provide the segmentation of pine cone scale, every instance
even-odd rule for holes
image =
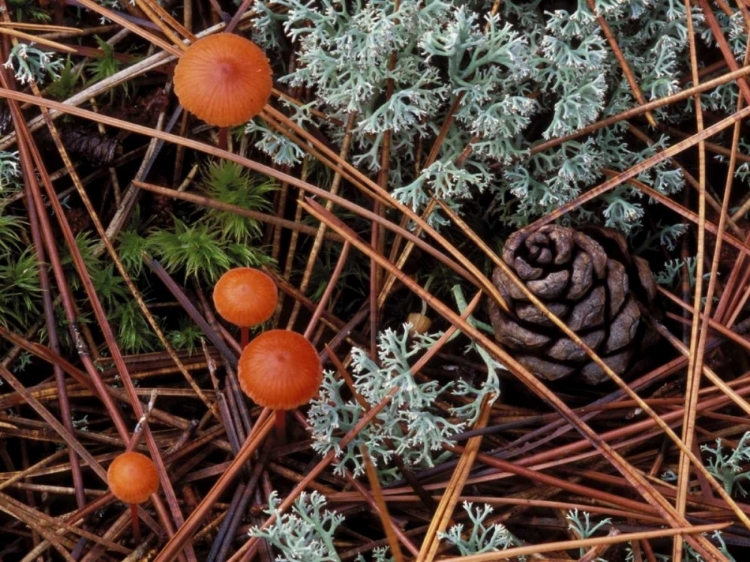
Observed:
[[[559,361],[579,361],[585,359],[586,355],[584,349],[568,338],[561,338],[549,348],[548,354],[550,357]],[[581,339],[589,348],[599,348],[606,335],[604,330],[599,330],[586,334]]]
[[[593,262],[591,257],[585,253],[579,253],[574,260],[572,265],[571,286],[565,296],[569,300],[578,300],[589,291],[593,283]]]
[[[508,301],[513,300],[519,301],[528,300],[525,295],[505,274],[500,268],[496,268],[493,274],[493,283],[500,293],[504,300]]]
[[[571,275],[568,270],[563,270],[551,273],[545,278],[527,282],[527,286],[538,298],[554,299],[558,298],[563,292],[567,286]]]
[[[535,268],[530,265],[524,260],[520,258],[516,258],[514,265],[514,268],[518,274],[520,278],[526,281],[538,279],[544,271],[540,268]]]
[[[586,297],[573,307],[567,323],[569,328],[576,332],[586,327],[597,327],[603,324],[605,319],[605,314],[606,292],[603,286],[597,286]]]
[[[543,379],[550,381],[554,381],[560,379],[569,377],[576,372],[576,368],[568,365],[562,362],[547,361],[536,356],[528,355],[517,356],[517,360],[524,365],[533,373],[540,377],[539,373],[544,373]]]
[[[620,309],[625,301],[626,297],[629,293],[629,281],[624,266],[620,263],[614,260],[608,260],[608,269],[610,273],[607,279],[607,287],[610,299],[609,308],[610,315],[614,316]]]
[[[616,351],[627,345],[636,337],[638,328],[641,321],[641,315],[637,304],[631,296],[621,313],[616,316],[610,326],[609,332],[609,336],[603,348],[606,353]]]
[[[605,278],[606,272],[607,255],[601,245],[589,237],[581,233],[576,231],[574,235],[574,240],[577,245],[592,258],[593,263],[592,263],[596,278],[600,280]]]
[[[550,341],[549,337],[526,328],[506,317],[502,315],[495,318],[494,321],[501,329],[495,331],[499,333],[498,339],[506,346],[516,349],[524,349],[529,350],[540,349],[546,346]]]
[[[539,309],[534,305],[529,303],[527,304],[519,304],[516,309],[516,313],[520,320],[541,326],[552,326],[554,325],[550,319]],[[549,304],[548,308],[553,315],[560,317],[566,315],[570,307],[566,304],[557,302]]]
[[[639,257],[635,257],[633,260],[637,270],[640,284],[646,294],[645,297],[645,301],[652,302],[656,297],[657,289],[655,280],[648,264],[645,260]]]

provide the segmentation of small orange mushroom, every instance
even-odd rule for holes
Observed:
[[[251,268],[235,268],[224,273],[215,285],[213,296],[215,308],[221,317],[241,328],[241,344],[244,349],[248,339],[247,328],[264,322],[270,318],[274,312],[278,301],[278,293],[276,285],[271,277],[259,270]]]
[[[140,543],[140,531],[137,510],[137,504],[147,501],[152,494],[156,493],[159,487],[159,477],[156,467],[151,459],[140,453],[131,451],[122,454],[115,458],[109,467],[107,473],[107,478],[110,490],[116,498],[130,505],[132,517],[133,536],[136,543]]]
[[[176,95],[183,107],[211,125],[227,127],[243,124],[259,114],[269,98],[272,87],[272,74],[269,62],[264,53],[256,44],[242,37],[227,33],[221,33],[199,39],[188,48],[179,60],[174,73],[174,86]]]
[[[318,355],[312,344],[303,335],[287,330],[278,329],[265,332],[257,337],[244,348],[239,361],[238,370],[239,383],[243,392],[259,405],[276,410],[276,434],[283,441],[285,421],[285,411],[294,409],[310,401],[318,392],[322,379],[322,366]]]

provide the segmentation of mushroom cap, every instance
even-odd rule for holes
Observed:
[[[150,458],[138,452],[127,452],[116,457],[110,465],[107,472],[107,478],[110,489],[115,497],[127,504],[138,504],[147,501],[151,495],[159,489],[159,479],[156,467]]]
[[[264,53],[256,44],[242,37],[225,32],[199,39],[188,48],[179,60],[174,73],[174,86],[176,95],[183,107],[211,125],[226,127],[243,124],[259,114],[269,98],[272,87],[272,74],[269,62]]]
[[[276,285],[271,277],[259,270],[251,268],[235,268],[224,273],[217,282],[214,289],[213,298],[215,307],[220,316],[229,322],[241,327],[246,327],[259,324],[269,319],[274,312],[278,301],[278,294]]]
[[[316,350],[310,342],[302,335],[288,330],[277,329],[262,333],[249,343],[242,352],[239,362],[238,375],[240,386],[244,393],[259,405],[276,410],[287,410],[296,408],[308,402],[317,393],[322,381],[322,366]]]

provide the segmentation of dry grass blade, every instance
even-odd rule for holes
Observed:
[[[82,5],[103,17],[111,20],[134,33],[141,36],[150,43],[161,48],[162,50],[175,56],[180,56],[182,50],[164,41],[157,36],[144,30],[140,27],[134,24],[116,12],[105,8],[91,0],[78,0]]]
[[[475,461],[482,442],[482,437],[471,437],[467,443],[439,504],[424,538],[417,562],[431,562],[435,559],[439,545],[439,534],[445,532],[452,519],[454,510],[457,505]],[[486,399],[481,409],[480,417],[477,421],[475,428],[479,429],[485,426],[491,413],[491,400]]]
[[[0,35],[6,35],[31,42],[37,43],[65,53],[74,53],[77,51],[73,48],[45,38],[32,35],[19,30],[0,26]]]
[[[394,524],[389,514],[386,502],[383,497],[383,492],[379,482],[379,477],[365,446],[361,449],[368,479],[375,500],[378,508],[378,513],[382,521],[383,527],[387,537],[390,548],[396,562],[404,562],[404,557],[397,536]]]
[[[578,540],[574,541],[547,543],[541,547],[535,546],[512,548],[505,551],[474,555],[456,558],[445,558],[443,562],[491,562],[495,560],[502,560],[535,554],[541,554],[547,552],[577,548],[587,548],[599,545],[607,545],[656,538],[669,537],[721,530],[727,527],[727,523],[705,525],[638,533],[621,534],[613,537],[604,537]],[[714,558],[718,561],[723,558]]]
[[[73,448],[96,474],[102,481],[106,482],[106,472],[87,450],[73,435],[69,434],[66,428],[42,405],[34,398],[30,394],[26,389],[12,374],[8,369],[0,365],[0,376],[6,381],[23,397],[25,402],[35,408],[41,417],[47,421],[55,430],[58,434],[62,436],[69,447]]]
[[[693,303],[694,313],[690,336],[690,353],[688,359],[687,381],[682,432],[682,441],[687,451],[694,448],[695,425],[697,414],[698,391],[700,384],[704,350],[707,333],[706,328],[702,329],[698,311],[702,303],[705,242],[706,199],[706,154],[705,145],[702,141],[698,143],[699,176],[698,195],[698,222],[697,251],[698,259]],[[690,461],[682,450],[679,459],[676,508],[682,516],[686,513],[687,494],[691,479],[690,468]],[[694,84],[699,82],[697,57],[692,14],[687,11],[687,23],[689,34],[690,58],[691,73]],[[694,98],[696,129],[699,135],[704,129],[703,112],[699,95]],[[684,554],[682,537],[674,537],[672,553],[675,562],[681,562]],[[743,92],[744,96],[750,94],[750,90],[745,82]],[[710,315],[710,301],[707,305],[706,316]],[[744,79],[737,82],[742,87]],[[726,215],[725,209],[721,217]]]

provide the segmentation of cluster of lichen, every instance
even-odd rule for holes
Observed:
[[[312,400],[308,415],[314,449],[322,454],[332,451],[336,454],[335,472],[342,474],[349,470],[356,476],[365,473],[362,449],[365,445],[383,480],[393,480],[401,477],[399,470],[390,464],[395,455],[408,467],[432,467],[448,456],[442,447],[450,443],[450,439],[476,417],[485,394],[500,395],[499,381],[492,373],[475,389],[462,380],[442,385],[434,380],[422,382],[417,379],[411,366],[421,354],[435,345],[442,333],[413,335],[407,323],[398,330],[386,329],[379,333],[377,362],[360,348],[353,348],[352,355],[354,388],[361,398],[371,407],[387,401],[383,410],[348,443],[342,446],[342,438],[360,422],[367,412],[363,404],[351,397],[343,380],[331,371],[325,372],[319,397]],[[453,408],[451,419],[434,406],[437,398],[462,396],[469,406]]]
[[[333,139],[341,140],[348,117],[354,115],[352,162],[368,172],[379,171],[386,135],[390,135],[389,184],[393,197],[421,211],[432,194],[454,208],[484,191],[492,202],[486,217],[519,227],[567,202],[604,179],[603,169],[624,170],[673,142],[666,134],[649,132],[654,142],[649,146],[627,136],[624,121],[535,154],[530,151],[535,142],[570,134],[593,122],[639,105],[597,20],[586,2],[502,1],[496,14],[490,1],[403,0],[396,3],[385,0],[342,2],[328,0],[312,3],[301,0],[280,0],[271,4],[257,4],[260,16],[255,20],[255,39],[271,53],[290,40],[298,47],[294,70],[278,78],[283,85],[308,87],[313,93],[309,106],[293,108],[296,120],[311,119],[310,106],[322,109],[329,121],[316,123]],[[683,3],[670,0],[596,0],[596,13],[604,17],[646,101],[678,92],[681,79],[689,74],[687,17]],[[622,185],[570,219],[598,221],[628,231],[639,225],[644,212],[642,195]],[[258,146],[288,164],[301,156],[300,150],[258,122],[250,127]],[[663,194],[674,194],[683,187],[682,171],[666,161],[637,177]],[[717,16],[736,56],[744,54],[747,34],[741,32],[740,11],[732,19],[718,9]],[[714,111],[732,112],[738,95],[735,84],[720,87],[706,95],[703,103]],[[681,122],[693,110],[690,103],[679,103],[655,111],[652,116],[663,125]],[[452,118],[435,162],[425,161],[442,126]],[[697,8],[692,15],[698,35],[707,44],[713,41]]]

